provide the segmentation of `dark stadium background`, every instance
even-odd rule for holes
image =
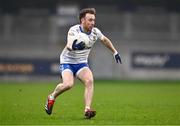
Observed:
[[[90,56],[89,63],[94,73],[95,78],[102,79],[151,79],[161,79],[175,80],[180,78],[180,52],[179,54],[180,46],[180,0],[153,0],[149,1],[143,0],[98,0],[94,1],[90,0],[74,0],[38,0],[34,1],[30,0],[1,0],[0,3],[0,79],[18,78],[26,78],[38,76],[42,77],[46,76],[54,77],[59,75],[58,67],[59,59],[59,55],[63,48],[66,42],[66,34],[69,27],[77,23],[78,23],[78,10],[85,7],[93,7],[97,9],[96,25],[104,34],[110,38],[120,53],[122,58],[123,64],[119,65],[116,64],[110,52],[105,49],[102,45],[97,42]]]

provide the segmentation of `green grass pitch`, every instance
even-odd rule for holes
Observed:
[[[131,125],[135,124],[138,125],[171,125],[180,124],[180,81],[95,81],[95,89],[93,103],[93,108],[98,112],[95,118],[88,120],[84,119],[84,101],[83,97],[84,93],[84,85],[77,81],[73,88],[63,94],[57,99],[51,116],[47,115],[44,110],[44,106],[48,93],[52,91],[56,87],[56,82],[45,82],[47,83],[39,82],[4,82],[0,81],[0,125],[118,125],[122,124]]]

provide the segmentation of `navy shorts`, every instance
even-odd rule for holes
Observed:
[[[68,70],[72,72],[75,77],[82,69],[82,68],[87,67],[89,68],[89,65],[86,63],[81,63],[79,64],[60,64],[59,68],[60,70],[61,75],[62,77],[62,73],[66,70]]]

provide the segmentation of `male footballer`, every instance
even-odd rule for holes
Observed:
[[[60,56],[60,70],[62,79],[62,83],[59,83],[56,87],[53,92],[48,95],[47,101],[45,107],[46,112],[50,115],[52,112],[53,106],[55,102],[55,100],[59,95],[68,90],[71,89],[74,84],[74,79],[75,77],[82,81],[84,83],[85,87],[84,97],[85,105],[84,114],[85,118],[89,119],[95,116],[96,115],[96,111],[91,108],[92,101],[94,89],[93,76],[91,69],[89,68],[88,61],[88,57],[91,50],[91,48],[95,42],[99,39],[112,53],[117,63],[121,63],[121,59],[119,54],[111,42],[107,37],[103,35],[99,29],[95,27],[95,20],[96,12],[94,8],[86,8],[81,10],[79,14],[79,18],[80,24],[75,25],[70,28],[68,32],[67,39],[67,43]],[[81,34],[79,33],[84,33],[88,36],[90,45],[90,47],[86,47],[84,42],[81,42],[77,43],[76,35]]]

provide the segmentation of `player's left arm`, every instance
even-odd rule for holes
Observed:
[[[121,60],[120,54],[118,52],[113,45],[110,39],[105,36],[104,35],[101,39],[101,42],[109,49],[110,49],[113,54],[114,57],[117,63],[122,63]]]

